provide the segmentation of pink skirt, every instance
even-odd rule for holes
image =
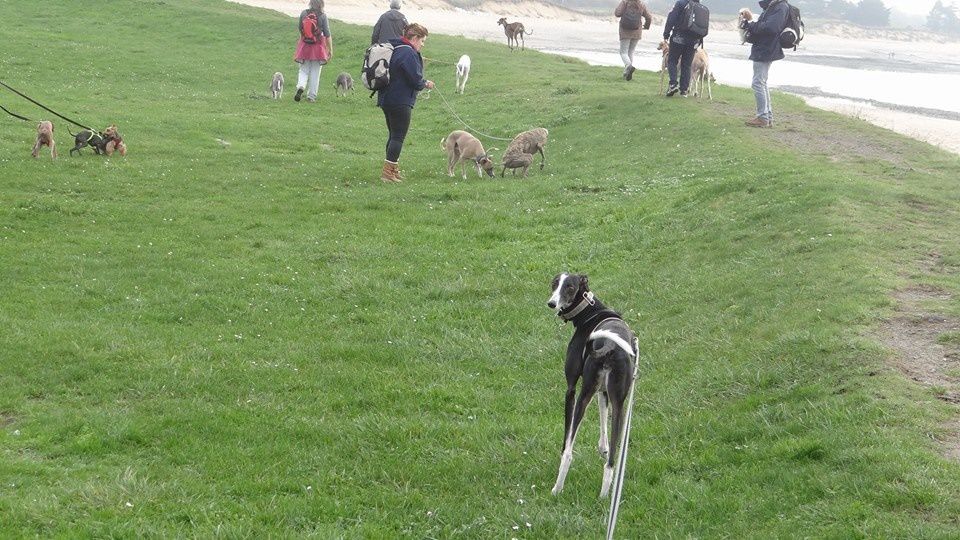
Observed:
[[[302,36],[298,41],[294,59],[297,62],[302,62],[308,60],[317,60],[325,64],[329,57],[326,47],[324,39],[314,44],[309,44],[305,43]]]

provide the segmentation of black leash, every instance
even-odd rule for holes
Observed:
[[[31,121],[31,120],[27,118],[12,112],[2,106],[0,106],[0,108],[8,114],[19,119],[26,121]]]
[[[77,126],[93,132],[97,131],[76,121],[62,115],[43,105],[35,100],[11,87],[1,80],[0,84],[4,87],[34,104],[62,119],[67,121]],[[19,117],[25,120],[27,118]]]

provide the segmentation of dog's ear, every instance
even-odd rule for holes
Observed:
[[[578,277],[580,281],[581,288],[585,291],[589,290],[588,280],[588,276],[585,274],[579,274]]]

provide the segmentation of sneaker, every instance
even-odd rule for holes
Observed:
[[[297,90],[294,96],[294,101],[296,102],[300,102],[304,89],[302,88],[297,88]]]
[[[689,93],[687,92],[680,92],[680,96],[683,98],[685,98],[689,97]]]
[[[631,66],[628,66],[625,73],[624,78],[628,81],[632,80],[632,78],[633,74],[636,69],[633,65],[629,65]]]
[[[745,126],[760,128],[768,128],[772,127],[772,123],[766,119],[759,117],[753,119],[745,122]]]
[[[307,100],[308,103],[314,103],[316,102],[316,98],[312,98],[308,97]]]
[[[679,86],[677,85],[670,85],[667,90],[666,95],[667,97],[671,97],[676,94],[679,90]]]

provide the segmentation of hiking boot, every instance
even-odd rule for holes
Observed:
[[[668,87],[666,94],[667,97],[671,97],[676,94],[679,90],[679,86],[674,84]]]
[[[760,128],[768,128],[772,127],[772,123],[769,121],[761,117],[757,117],[753,119],[745,122],[745,126]]]
[[[636,68],[632,65],[631,65],[627,67],[627,68],[624,75],[625,80],[630,81],[632,80],[633,73],[635,72]]]
[[[297,88],[297,90],[294,96],[294,101],[296,102],[300,102],[302,97],[304,90],[303,88]]]
[[[397,163],[385,160],[384,163],[381,175],[381,181],[388,183],[398,183],[402,180],[397,176],[398,172]]]

